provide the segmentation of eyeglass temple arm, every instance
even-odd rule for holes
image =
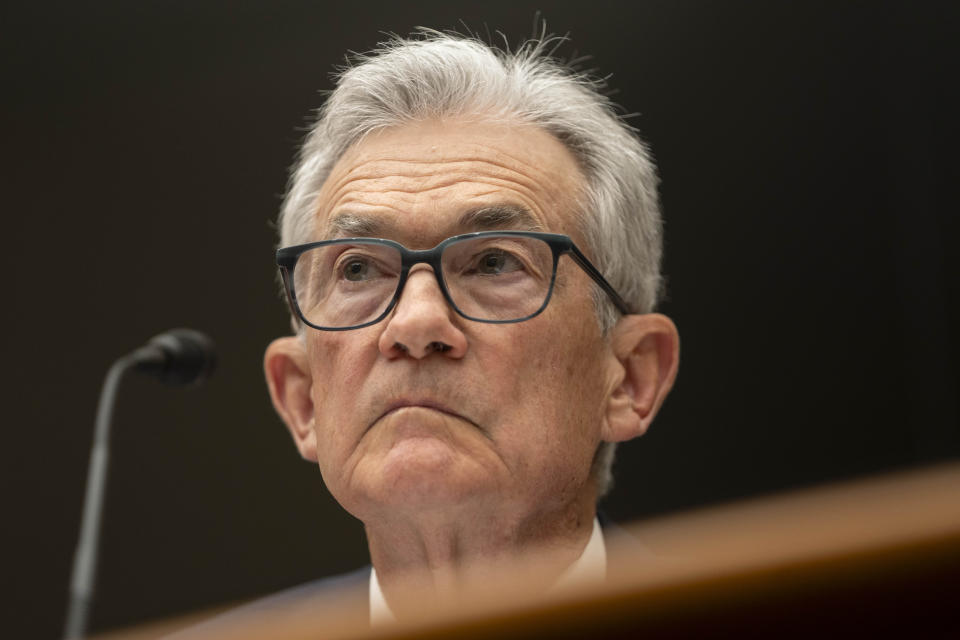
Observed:
[[[290,280],[291,276],[288,266],[284,264],[279,266],[282,285],[283,298],[286,300],[291,316],[298,327],[300,327],[301,319],[295,300],[295,293]]]
[[[582,253],[575,244],[571,243],[569,248],[569,252],[571,256],[580,266],[608,295],[620,312],[626,315],[633,313],[630,307],[613,287],[587,258]]]

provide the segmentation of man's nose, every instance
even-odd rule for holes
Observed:
[[[431,268],[425,265],[417,265],[410,271],[399,300],[388,318],[378,343],[381,353],[391,359],[406,355],[419,360],[435,352],[451,358],[461,358],[467,351],[467,338],[455,323],[456,312],[449,305],[440,289],[439,284]]]

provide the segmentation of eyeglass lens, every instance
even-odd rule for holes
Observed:
[[[507,321],[525,318],[540,309],[549,293],[553,272],[553,252],[547,243],[538,239],[519,236],[482,236],[461,239],[445,246],[441,259],[443,280],[453,303],[462,314],[477,320]],[[320,327],[341,328],[368,323],[383,314],[396,293],[401,274],[401,252],[394,246],[350,240],[315,247],[301,254],[293,271],[293,285],[300,311],[308,322]]]

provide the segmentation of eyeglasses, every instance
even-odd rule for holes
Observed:
[[[490,323],[516,323],[535,317],[547,306],[553,290],[559,256],[569,255],[608,295],[618,309],[625,314],[632,312],[626,303],[568,236],[549,233],[518,231],[488,231],[452,236],[428,250],[411,250],[394,241],[374,238],[350,238],[321,241],[278,249],[276,257],[291,307],[304,323],[316,329],[332,331],[356,329],[375,324],[387,316],[399,299],[411,268],[420,263],[431,265],[444,298],[458,314],[469,320]]]

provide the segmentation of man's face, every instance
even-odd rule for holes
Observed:
[[[541,315],[522,323],[499,325],[467,321],[448,306],[428,265],[414,266],[396,307],[382,322],[366,328],[337,332],[306,329],[306,361],[309,369],[316,456],[325,481],[336,500],[367,524],[405,514],[421,517],[431,511],[468,518],[495,504],[497,511],[522,521],[569,512],[594,499],[589,472],[610,387],[610,350],[599,329],[591,300],[589,278],[565,256],[558,266],[557,283],[550,303]],[[584,247],[575,219],[577,197],[584,179],[570,152],[550,135],[534,127],[461,121],[410,124],[371,135],[350,149],[335,166],[317,199],[315,239],[368,235],[393,239],[412,249],[430,248],[449,236],[484,229],[536,229],[567,234]]]

